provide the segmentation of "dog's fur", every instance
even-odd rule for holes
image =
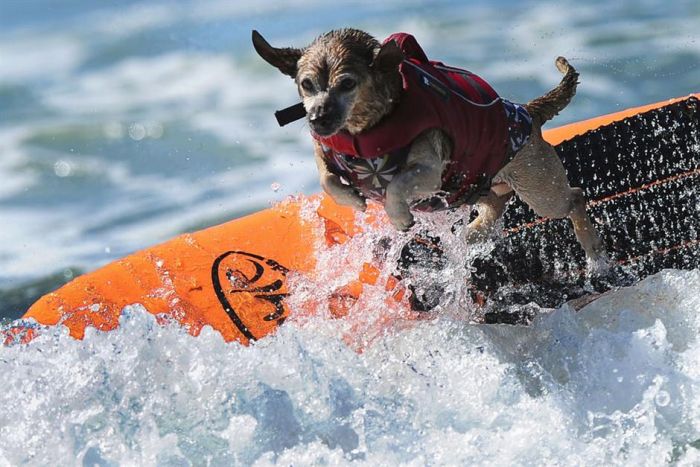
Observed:
[[[260,56],[283,73],[295,79],[311,128],[320,136],[329,136],[341,130],[356,134],[372,127],[393,110],[401,96],[402,80],[398,67],[403,59],[402,52],[393,41],[383,45],[367,33],[352,28],[327,32],[304,49],[271,47],[257,31],[253,31],[253,44]],[[528,142],[494,178],[491,190],[477,202],[478,217],[469,224],[467,241],[476,241],[484,238],[501,215],[514,191],[540,216],[551,218],[570,217],[575,233],[590,261],[602,262],[606,257],[603,245],[588,217],[582,190],[570,187],[563,167],[553,147],[542,138],[541,126],[568,105],[576,90],[578,73],[562,56],[555,63],[564,76],[560,84],[550,92],[525,105],[533,120],[532,133]],[[434,193],[441,188],[443,171],[450,158],[452,144],[450,138],[438,128],[424,131],[412,142],[404,170],[394,177],[387,188],[384,208],[394,226],[401,230],[408,229],[414,222],[408,204],[413,200]],[[322,188],[337,202],[363,211],[367,202],[356,189],[344,183],[327,168],[320,145],[315,141],[315,156]]]

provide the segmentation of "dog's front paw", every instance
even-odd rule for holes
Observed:
[[[386,204],[385,210],[392,224],[397,230],[402,231],[406,231],[412,227],[415,223],[414,217],[411,213],[407,205],[393,208]]]
[[[362,212],[366,211],[367,207],[367,203],[366,198],[353,190],[353,195],[352,199],[353,205],[352,203],[353,208]]]
[[[361,195],[352,189],[349,189],[335,195],[331,195],[337,203],[342,205],[349,206],[357,210],[364,212],[367,207],[366,199]]]
[[[337,204],[348,206],[363,212],[367,209],[366,199],[352,187],[348,185],[344,185],[336,176],[330,176],[321,180],[321,185],[325,192],[330,195]]]

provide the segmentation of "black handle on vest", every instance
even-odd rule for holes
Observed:
[[[275,116],[280,127],[288,124],[297,120],[302,119],[306,116],[306,110],[301,102],[294,105],[275,112]]]

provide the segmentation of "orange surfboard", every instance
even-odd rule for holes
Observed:
[[[292,276],[314,275],[318,245],[342,244],[361,230],[351,209],[339,206],[325,195],[297,197],[266,210],[210,228],[177,237],[162,244],[142,250],[75,279],[59,289],[40,298],[23,316],[44,325],[64,324],[75,338],[82,338],[88,325],[104,331],[117,328],[122,309],[127,305],[142,304],[150,313],[167,315],[179,322],[195,335],[207,324],[217,330],[228,341],[247,343],[272,333],[289,315],[289,281]],[[347,300],[357,300],[365,285],[383,281],[387,299],[406,309],[406,296],[400,284],[386,277],[380,278],[378,269],[366,262],[350,273],[356,278],[328,299],[332,314],[342,314]],[[694,95],[627,110],[545,131],[545,139],[555,144],[616,121],[700,95]],[[379,207],[370,207],[363,223],[370,226],[387,222]]]

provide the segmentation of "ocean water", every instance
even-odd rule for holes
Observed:
[[[0,323],[18,318],[35,298],[69,279],[140,248],[266,207],[293,194],[319,191],[307,127],[301,122],[279,129],[272,112],[298,101],[292,83],[256,56],[250,44],[250,29],[259,29],[272,44],[302,46],[327,29],[353,25],[381,37],[400,29],[414,34],[432,57],[465,67],[486,77],[504,97],[524,102],[551,88],[560,79],[552,60],[564,54],[582,73],[578,95],[554,123],[561,124],[700,90],[700,4],[696,1],[543,2],[504,0],[375,2],[302,0],[283,2],[223,1],[3,0],[0,4],[0,262]],[[173,325],[163,327],[138,306],[125,311],[120,330],[106,334],[91,331],[83,342],[71,340],[61,328],[47,330],[29,346],[0,347],[0,465],[281,465],[356,464],[365,465],[700,465],[699,272],[668,270],[615,293],[577,313],[566,307],[544,314],[529,328],[475,325],[448,311],[434,320],[393,328],[358,353],[335,323],[321,318],[286,323],[278,334],[249,347],[226,343],[212,330],[194,338]]]
[[[248,347],[224,342],[218,333],[206,327],[196,338],[175,325],[159,326],[152,315],[135,306],[124,312],[119,330],[104,334],[90,329],[82,342],[70,338],[63,328],[47,329],[32,344],[0,348],[0,465],[365,465],[578,465],[691,466],[700,464],[700,339],[700,271],[666,271],[596,301],[578,313],[566,307],[539,317],[531,327],[471,324],[455,318],[444,317],[385,333],[359,353],[345,343],[334,321],[322,318],[284,323],[277,334]]]

